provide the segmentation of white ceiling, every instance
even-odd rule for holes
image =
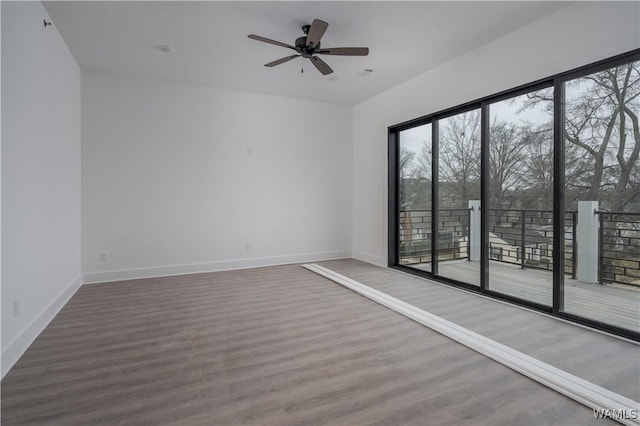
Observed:
[[[46,8],[82,69],[112,71],[144,76],[151,76],[199,84],[351,105],[362,101],[563,7],[566,3],[550,2],[286,2],[71,2],[45,2]],[[322,47],[366,46],[371,49],[368,57],[322,56],[335,72],[323,77],[308,60],[304,61],[304,74],[300,74],[301,60],[297,59],[273,68],[265,68],[263,64],[291,54],[290,50],[248,39],[250,32],[290,44],[303,34],[299,26],[312,22],[313,17],[328,21],[329,27],[322,40]],[[169,45],[176,49],[175,53],[162,53],[158,45]],[[375,69],[374,73],[362,78],[356,74],[365,68]]]

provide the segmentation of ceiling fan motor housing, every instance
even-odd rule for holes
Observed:
[[[316,46],[312,47],[307,46],[307,38],[305,35],[304,37],[300,37],[296,39],[295,45],[296,49],[302,56],[306,58],[310,58],[315,52],[315,51],[320,49],[320,42],[318,42]]]

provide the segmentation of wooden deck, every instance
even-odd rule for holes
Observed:
[[[618,284],[612,284],[604,285],[583,283],[565,276],[565,312],[625,328],[633,331],[640,332],[640,288]],[[518,266],[499,262],[491,261],[489,268],[489,286],[491,290],[548,306],[552,306],[552,272],[534,269],[522,269]],[[457,260],[439,263],[439,274],[445,277],[472,284],[479,285],[480,268],[479,262],[473,262],[465,260]],[[430,271],[430,264],[414,264],[410,267]]]

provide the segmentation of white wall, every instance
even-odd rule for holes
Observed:
[[[80,285],[80,70],[55,27],[43,28],[43,19],[49,17],[40,2],[2,3],[1,48],[2,70],[2,213],[2,293],[2,376],[7,371]],[[14,300],[19,300],[19,314],[14,317]]]
[[[352,144],[352,115],[349,107],[98,72],[82,72],[82,260],[85,282],[243,267],[349,256],[351,248]],[[107,252],[107,262],[99,261],[99,252]]]
[[[364,102],[354,107],[354,205],[353,252],[355,257],[381,265],[386,265],[387,237],[387,127],[559,73],[580,66],[640,47],[640,4],[636,2],[577,2],[537,21]],[[438,49],[437,41],[432,41],[427,48]]]

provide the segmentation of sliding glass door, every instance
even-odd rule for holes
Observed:
[[[480,286],[480,231],[479,227],[480,197],[480,109],[475,109],[438,120],[439,132],[438,145],[438,200],[437,217],[438,243],[437,247],[438,275],[447,278],[476,286]]]
[[[640,340],[640,50],[491,96],[389,128],[390,205],[389,210],[389,265],[530,307],[560,317]]]
[[[640,332],[640,66],[640,61],[619,64],[564,82],[565,104],[563,127],[565,133],[564,156],[565,162],[564,177],[566,210],[570,211],[577,220],[577,227],[570,224],[565,228],[565,239],[573,239],[576,251],[573,279],[564,288],[564,312]]]
[[[426,124],[399,132],[399,212],[398,216],[399,242],[399,263],[403,265],[410,265],[415,268],[426,271],[431,271],[432,256],[432,167],[431,124]]]
[[[488,209],[488,288],[493,291],[551,307],[553,291],[553,154],[553,88],[547,88],[511,97],[488,105],[489,120]]]

